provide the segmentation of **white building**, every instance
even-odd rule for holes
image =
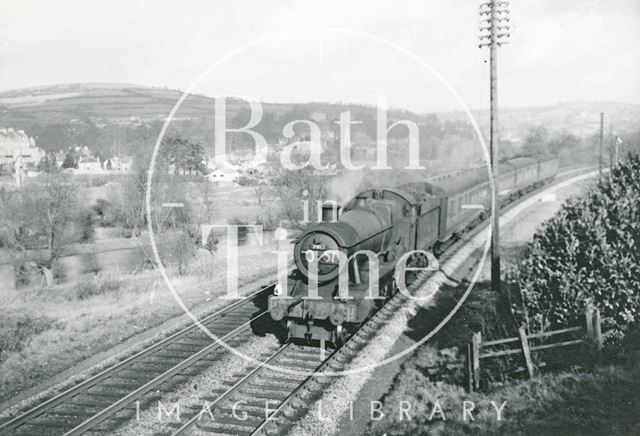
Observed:
[[[27,136],[23,130],[15,130],[11,128],[2,128],[0,131],[0,165],[10,164],[12,167],[20,155],[22,157],[22,167],[35,166],[45,154],[43,149],[36,147],[34,139]]]
[[[225,168],[225,169],[220,168],[213,171],[206,175],[206,179],[211,182],[222,183],[232,183],[237,180],[241,173],[235,169],[229,169]]]
[[[91,157],[84,157],[79,159],[78,164],[78,169],[74,172],[81,173],[94,174],[103,172],[102,166],[99,159]]]
[[[115,156],[105,160],[102,164],[103,169],[115,172],[129,173],[131,171],[133,160],[130,156]]]

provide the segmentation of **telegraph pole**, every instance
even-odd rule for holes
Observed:
[[[499,224],[500,209],[499,202],[499,161],[498,138],[498,117],[497,60],[498,47],[506,43],[509,36],[509,2],[505,0],[491,0],[480,4],[480,48],[489,46],[490,54],[490,164],[493,181],[493,187],[491,209],[491,232],[492,236],[491,247],[491,282],[493,292],[499,292],[501,284],[500,261]]]
[[[599,148],[599,181],[602,181],[603,148],[604,130],[604,113],[600,112],[600,125]]]

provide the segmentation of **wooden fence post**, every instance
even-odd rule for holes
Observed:
[[[593,307],[590,305],[588,305],[585,312],[586,321],[587,335],[589,339],[593,342],[594,342],[593,320]]]
[[[480,350],[482,338],[480,332],[473,335],[473,345],[472,349],[473,363],[473,385],[475,390],[479,390],[480,386]]]
[[[526,365],[528,371],[529,377],[534,377],[534,366],[531,359],[531,355],[526,333],[524,326],[519,328],[519,334]]]
[[[598,308],[594,308],[593,311],[594,315],[593,319],[594,343],[596,353],[596,357],[599,361],[601,354],[603,344],[601,326],[601,321],[600,312]]]

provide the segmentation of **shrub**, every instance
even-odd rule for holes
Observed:
[[[114,291],[120,289],[121,283],[119,279],[105,277],[100,275],[96,275],[92,279],[78,283],[74,288],[75,294],[78,299],[83,300],[99,295],[104,295]]]
[[[53,328],[59,328],[58,324],[50,318],[33,316],[22,313],[5,313],[0,319],[0,362],[4,361],[8,353],[13,352],[18,352],[27,347],[33,337],[40,333]]]
[[[513,308],[517,315],[533,329],[550,329],[573,325],[582,322],[585,306],[591,302],[599,308],[608,328],[613,329],[617,337],[622,336],[629,325],[639,319],[640,303],[637,291],[640,287],[640,158],[636,155],[630,155],[627,162],[618,165],[589,194],[572,199],[534,235],[529,254],[522,263],[517,279],[523,303]]]
[[[84,214],[84,216],[81,221],[81,238],[82,242],[92,242],[95,237],[95,231],[93,223],[93,214],[90,210]]]
[[[237,217],[233,217],[228,220],[228,225],[234,225],[238,226],[237,233],[238,231],[238,240],[241,242],[246,241],[249,230],[248,225],[249,225],[247,221]]]
[[[24,286],[30,284],[33,278],[39,275],[39,272],[37,264],[25,254],[21,253],[16,253],[12,258],[12,262],[15,273],[16,286]]]

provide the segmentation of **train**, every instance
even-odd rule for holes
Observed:
[[[402,279],[407,286],[417,277],[417,269],[429,266],[430,254],[437,258],[441,250],[490,214],[490,187],[486,165],[432,177],[423,182],[406,183],[397,187],[381,187],[361,192],[341,207],[339,215],[333,215],[331,210],[323,208],[322,221],[310,227],[295,240],[293,248],[295,267],[286,280],[286,290],[279,286],[268,300],[268,309],[272,319],[285,328],[288,340],[312,342],[324,341],[339,346],[380,307],[398,291],[395,271],[399,262],[409,267]],[[539,157],[520,157],[500,162],[499,185],[499,201],[503,203],[537,188],[555,178],[559,167],[558,159]]]

